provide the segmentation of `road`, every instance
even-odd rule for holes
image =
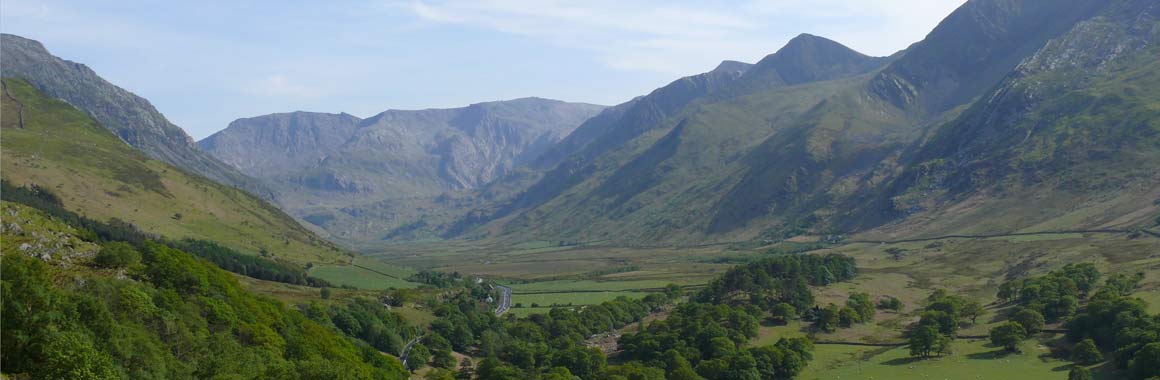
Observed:
[[[500,298],[498,301],[497,308],[495,312],[498,317],[503,314],[509,310],[511,306],[511,302],[512,288],[500,285],[495,285],[500,291]]]
[[[400,357],[402,364],[405,366],[408,359],[410,349],[416,344],[420,342],[423,338],[423,335],[419,335],[419,336],[409,341],[405,346]]]

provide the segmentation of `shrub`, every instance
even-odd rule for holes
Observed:
[[[123,242],[110,242],[104,244],[94,259],[94,263],[98,266],[106,268],[125,268],[139,263],[141,259],[140,253],[132,246]]]

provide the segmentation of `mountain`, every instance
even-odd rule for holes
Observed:
[[[687,243],[784,238],[802,234],[885,234],[896,237],[966,232],[1138,226],[1156,212],[1153,201],[1160,197],[1153,165],[1129,165],[1155,159],[1155,103],[1148,85],[1157,56],[1151,46],[1153,2],[1138,0],[971,0],[952,13],[923,40],[888,58],[867,57],[828,39],[804,34],[754,65],[685,78],[592,118],[540,159],[547,172],[526,191],[462,217],[449,235],[505,241],[545,240],[614,242],[621,244]]]
[[[912,150],[913,161],[870,202],[861,219],[871,227],[884,220],[909,219],[883,229],[885,234],[898,234],[922,224],[925,235],[961,231],[982,233],[1068,229],[1127,228],[1151,223],[1160,203],[1160,141],[1160,11],[1160,4],[1149,1],[1112,1],[1095,16],[1082,21],[1032,54],[958,117],[934,131],[925,143]]]
[[[279,201],[291,212],[344,238],[378,239],[398,228],[436,218],[477,203],[460,196],[530,165],[550,147],[605,107],[535,98],[473,104],[462,108],[409,111],[390,110],[362,120],[349,115],[334,115],[303,112],[262,116],[235,121],[226,129],[200,142],[202,148],[246,173],[264,181],[280,193]],[[468,203],[451,202],[454,198]]]
[[[128,144],[144,152],[149,156],[225,184],[241,188],[271,200],[274,194],[262,185],[197,148],[193,140],[180,128],[170,122],[148,101],[103,79],[87,66],[53,56],[39,42],[10,34],[1,34],[0,39],[0,53],[4,58],[4,77],[20,78],[26,80],[46,95],[64,100],[83,111]]]
[[[131,224],[141,231],[172,239],[191,238],[211,240],[244,253],[265,256],[303,266],[309,263],[344,263],[349,261],[348,253],[319,238],[276,207],[239,189],[221,184],[149,157],[125,143],[86,113],[63,101],[48,97],[24,79],[4,78],[0,115],[2,178],[16,186],[37,185],[56,193],[67,210],[101,221],[115,219]]]
[[[340,147],[357,129],[361,119],[348,114],[332,114],[305,112],[292,112],[234,120],[226,129],[197,142],[201,148],[247,175],[258,178],[290,175],[304,167],[316,164]]]
[[[498,208],[480,213],[460,224],[455,231],[467,233],[482,225],[491,225],[475,231],[497,230],[513,239],[615,240],[619,242],[648,241],[698,240],[706,237],[705,221],[712,218],[713,203],[735,182],[746,152],[817,105],[887,63],[887,59],[866,56],[827,39],[804,34],[753,66],[725,62],[713,71],[680,79],[647,95],[617,106],[584,124],[560,145],[573,152],[551,169],[529,189]]]

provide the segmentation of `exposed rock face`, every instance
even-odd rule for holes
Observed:
[[[348,114],[334,114],[303,112],[273,114],[250,118],[239,119],[231,123],[228,128],[212,135],[198,142],[201,148],[252,177],[259,178],[269,178],[286,175],[318,163],[341,146],[356,130],[361,119]]]
[[[198,149],[193,140],[180,128],[170,122],[146,100],[103,79],[87,66],[53,56],[39,42],[9,34],[2,34],[0,38],[0,53],[3,57],[3,76],[25,79],[46,95],[64,100],[88,114],[130,145],[150,156],[222,183],[245,189],[261,197],[270,198],[274,195],[268,189],[206,153]]]
[[[1049,40],[1067,31],[1078,21],[1092,14],[1108,0],[976,0],[968,2],[946,18],[923,40],[911,46],[904,54],[869,83],[871,90],[901,108],[918,109],[928,113],[939,113],[968,102],[997,83],[1024,59],[1038,50]]]
[[[224,130],[200,142],[204,149],[248,174],[261,179],[284,195],[279,199],[283,205],[307,220],[349,232],[350,225],[338,226],[345,221],[355,224],[377,226],[381,234],[432,214],[431,210],[414,214],[419,204],[427,204],[447,192],[471,191],[529,165],[583,122],[605,107],[536,98],[514,100],[474,104],[463,108],[409,111],[392,109],[363,120],[350,115],[301,112],[269,115],[237,120]],[[394,210],[399,207],[412,210],[405,216]],[[441,209],[448,206],[437,203],[430,206]],[[376,234],[368,226],[366,234]]]

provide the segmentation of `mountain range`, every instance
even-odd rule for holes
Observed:
[[[482,103],[451,109],[389,110],[365,119],[347,114],[293,112],[240,119],[195,145],[142,99],[103,81],[84,66],[52,57],[36,42],[5,34],[6,73],[24,78],[43,92],[76,105],[129,144],[158,159],[275,201],[292,215],[349,244],[427,238],[482,239],[511,243],[535,240],[626,244],[683,244],[784,239],[799,235],[850,235],[897,238],[969,233],[1139,227],[1152,224],[1160,193],[1160,179],[1154,169],[1158,157],[1156,71],[1157,3],[1139,0],[971,0],[956,10],[920,41],[888,57],[870,57],[823,37],[803,33],[755,64],[727,60],[711,71],[683,78],[621,104],[608,107],[535,98]]]
[[[583,122],[605,107],[536,98],[473,104],[462,108],[409,111],[389,110],[364,120],[353,116],[302,112],[269,115],[237,120],[227,128],[198,143],[206,151],[249,175],[262,180],[279,193],[279,202],[293,213],[341,238],[369,238],[433,218],[438,214],[466,208],[450,200],[531,165],[534,160]]]

